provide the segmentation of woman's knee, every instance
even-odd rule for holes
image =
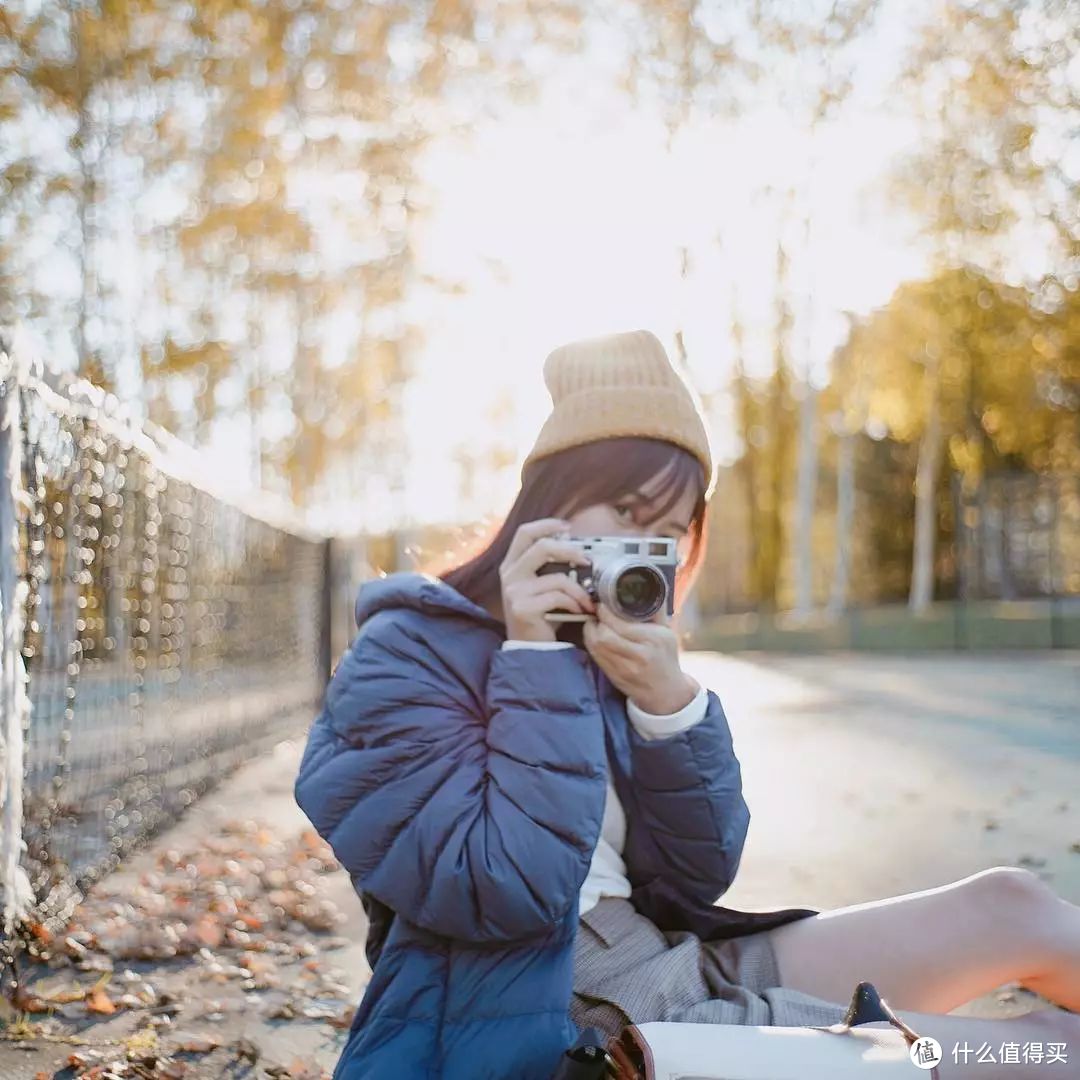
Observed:
[[[971,876],[966,880],[980,883],[981,887],[987,889],[1006,900],[1013,899],[1018,901],[1043,900],[1048,896],[1053,895],[1053,889],[1035,873],[1023,866],[992,866]]]
[[[980,897],[1008,910],[1015,908],[1023,910],[1042,907],[1055,896],[1051,887],[1036,874],[1026,868],[1008,865],[1000,865],[983,870],[964,879],[964,884],[979,893]]]

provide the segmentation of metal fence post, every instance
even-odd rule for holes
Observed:
[[[969,647],[967,597],[968,551],[966,541],[966,512],[967,502],[962,478],[954,473],[952,480],[954,526],[953,545],[954,573],[956,594],[954,598],[953,619],[953,647],[956,652]]]
[[[1060,591],[1058,587],[1058,548],[1059,538],[1060,504],[1064,496],[1062,484],[1060,478],[1052,477],[1049,483],[1051,494],[1051,516],[1049,525],[1048,550],[1048,569],[1050,592],[1050,627],[1051,647],[1056,649],[1064,647],[1064,638],[1061,615]]]
[[[17,922],[26,916],[34,900],[30,879],[21,863],[24,841],[24,726],[29,720],[31,704],[27,689],[27,674],[23,654],[27,585],[20,575],[19,506],[25,511],[30,499],[23,487],[21,396],[25,373],[25,358],[16,357],[14,349],[6,340],[0,340],[0,620],[3,626],[0,641],[0,839],[0,889],[3,895],[3,937],[10,940]]]
[[[318,672],[323,684],[320,700],[325,694],[325,686],[332,676],[333,652],[332,624],[333,614],[334,576],[334,553],[333,540],[327,537],[322,544],[321,594],[319,608],[319,635]]]

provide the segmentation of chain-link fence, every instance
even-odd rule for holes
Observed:
[[[4,757],[5,903],[14,905],[21,881],[32,921],[56,930],[89,884],[114,868],[125,853],[176,816],[214,782],[273,742],[308,722],[325,685],[328,645],[324,614],[327,542],[257,509],[225,500],[199,477],[191,453],[186,461],[163,433],[127,421],[115,399],[82,382],[58,392],[0,348],[5,368],[3,386],[4,538]],[[24,846],[17,869],[11,855],[20,845],[11,834],[21,823]]]

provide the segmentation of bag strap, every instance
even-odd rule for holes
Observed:
[[[552,1080],[650,1080],[655,1075],[652,1054],[647,1042],[634,1025],[628,1025],[617,1035],[610,1036],[595,1027],[584,1029],[572,1046],[564,1052]]]
[[[614,1078],[622,1079],[615,1071],[615,1063],[609,1051],[609,1044],[616,1040],[595,1026],[581,1031],[577,1039],[560,1057],[558,1066],[551,1080],[610,1080]]]
[[[853,1027],[868,1023],[886,1021],[902,1033],[909,1049],[923,1038],[898,1016],[872,983],[867,981],[860,981],[856,987],[846,1014],[839,1023],[817,1029],[836,1034],[848,1034]],[[929,1072],[929,1080],[940,1080],[940,1074],[936,1063]]]
[[[647,1040],[635,1024],[628,1024],[609,1045],[609,1052],[614,1060],[616,1080],[654,1080],[656,1073],[652,1051]]]

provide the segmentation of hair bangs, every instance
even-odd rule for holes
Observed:
[[[655,507],[645,520],[646,524],[651,524],[664,518],[674,507],[686,491],[692,488],[696,490],[695,502],[703,498],[705,484],[704,471],[700,463],[688,453],[684,451],[672,455],[667,465],[657,479],[656,489],[644,493],[650,507]]]
[[[574,449],[575,474],[578,478],[564,514],[569,516],[591,505],[614,502],[632,494],[652,504],[663,495],[668,498],[649,521],[658,520],[671,510],[688,486],[696,482],[700,495],[704,496],[704,472],[699,463],[689,452],[669,442],[637,437],[603,439]],[[656,481],[655,491],[647,490]]]

